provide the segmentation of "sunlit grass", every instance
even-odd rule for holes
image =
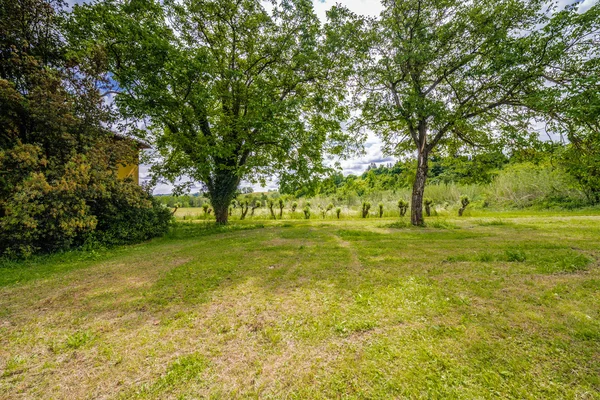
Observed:
[[[257,218],[234,222],[225,228],[198,219],[179,225],[165,237],[133,246],[33,258],[24,262],[4,262],[0,268],[0,398],[530,398],[597,398],[600,387],[600,267],[600,217],[591,215],[486,212],[472,217],[437,216],[426,219],[426,227],[412,227],[406,218],[356,218],[271,221]]]

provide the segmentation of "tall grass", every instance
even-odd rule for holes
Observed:
[[[560,206],[569,208],[585,205],[586,198],[573,179],[565,172],[548,164],[537,165],[530,162],[506,166],[496,177],[493,182],[487,185],[435,184],[426,186],[425,196],[433,200],[433,215],[454,215],[460,206],[460,197],[466,195],[471,201],[469,209],[489,207],[497,209],[507,209],[524,208],[532,206]],[[318,195],[312,198],[302,198],[295,200],[298,205],[296,212],[291,212],[291,205],[294,200],[285,196],[285,204],[283,219],[303,219],[302,209],[310,203],[311,219],[324,219],[321,210],[326,210],[330,203],[341,209],[340,218],[360,218],[362,202],[367,201],[373,204],[383,204],[384,210],[383,217],[399,217],[398,200],[403,199],[410,202],[412,188],[401,188],[396,190],[376,191],[360,197],[355,193],[340,193],[332,195]],[[203,219],[213,220],[213,216],[204,216],[200,209],[182,209],[177,211],[177,217],[188,220]],[[252,217],[248,215],[247,219],[259,220],[271,218],[267,207],[258,208]],[[325,213],[325,219],[337,219],[335,209]],[[379,218],[377,207],[372,207],[369,218]],[[240,212],[238,207],[233,213],[232,219],[236,220]]]
[[[500,207],[511,207],[522,208],[539,204],[543,205],[578,204],[582,205],[585,201],[585,194],[578,189],[576,183],[570,175],[560,169],[547,165],[537,165],[530,163],[523,163],[509,166],[501,171],[486,191],[487,200],[490,204]]]

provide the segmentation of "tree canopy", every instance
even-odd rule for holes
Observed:
[[[567,123],[577,118],[582,122],[583,116],[597,100],[598,62],[597,32],[600,26],[600,6],[594,5],[584,13],[579,13],[576,6],[556,11],[556,6],[540,0],[461,1],[457,0],[383,0],[384,10],[379,19],[367,20],[362,26],[352,19],[348,25],[356,26],[360,43],[355,55],[358,65],[355,77],[356,103],[361,112],[352,125],[355,130],[372,129],[382,138],[387,152],[396,155],[416,152],[418,163],[412,199],[411,221],[415,224],[423,224],[422,208],[423,192],[427,176],[429,154],[437,145],[458,146],[486,146],[522,138],[532,131],[532,123],[542,120]],[[578,106],[562,111],[562,104],[575,102]]]
[[[116,140],[109,128],[112,119],[96,87],[95,63],[93,59],[79,60],[71,57],[62,28],[64,2],[59,0],[0,0],[0,255],[22,256],[37,252],[64,250],[87,242],[124,243],[142,240],[162,233],[167,229],[171,217],[170,212],[157,204],[148,192],[130,180],[119,180],[117,174],[118,164],[137,162],[137,146],[130,141]]]
[[[227,210],[241,179],[259,180],[278,172],[284,180],[300,180],[325,171],[324,154],[341,154],[352,139],[341,130],[340,123],[349,117],[343,97],[346,93],[343,70],[335,56],[338,47],[335,41],[328,41],[309,0],[284,0],[274,4],[267,10],[259,0],[109,1],[75,7],[70,38],[83,51],[100,53],[106,61],[106,69],[114,82],[115,102],[124,117],[144,121],[159,153],[154,171],[174,184],[183,174],[206,184],[219,223],[227,222]]]

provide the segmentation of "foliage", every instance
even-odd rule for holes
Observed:
[[[461,216],[462,216],[465,210],[470,203],[470,200],[468,196],[464,195],[462,195],[460,201],[461,206],[458,211],[458,215]]]
[[[305,219],[310,219],[311,214],[311,210],[309,206],[307,205],[306,205],[303,210],[304,215]]]
[[[276,219],[276,217],[274,212],[275,202],[273,198],[269,199],[267,203],[271,216],[272,219]]]
[[[430,184],[443,183],[443,184],[456,183],[468,185],[473,184],[489,184],[498,173],[509,161],[509,157],[499,151],[495,151],[492,149],[485,149],[482,151],[472,153],[468,155],[462,155],[457,153],[444,156],[438,153],[432,154],[428,174],[428,181]]]
[[[91,178],[90,173],[91,167],[81,156],[75,157],[66,165],[60,180],[49,182],[44,172],[47,161],[42,154],[42,150],[38,145],[16,145],[12,149],[0,151],[0,170],[10,172],[6,178],[13,180],[9,185],[3,185],[3,191],[0,224],[0,248],[3,253],[14,255],[27,255],[39,251],[54,251],[71,247],[82,243],[83,238],[96,228],[97,218],[89,213],[89,207],[81,193],[87,191]]]
[[[206,185],[218,223],[228,222],[226,211],[242,179],[261,180],[279,171],[283,182],[298,182],[328,170],[323,161],[324,153],[341,154],[352,137],[342,131],[339,124],[348,117],[343,97],[344,81],[334,54],[339,46],[327,39],[309,0],[283,0],[266,10],[259,0],[160,1],[130,2],[108,0],[88,5],[76,6],[70,24],[71,41],[83,53],[96,49],[106,55],[106,70],[118,84],[116,101],[122,116],[148,122],[161,162],[153,167],[154,174],[175,183],[183,173]]]
[[[203,205],[208,199],[204,197],[199,193],[195,193],[197,194],[175,196],[173,195],[157,195],[155,196],[160,203],[172,208],[177,207],[187,208],[188,207],[202,207]]]
[[[577,138],[574,142],[567,145],[560,156],[560,163],[567,173],[573,177],[586,195],[589,202],[593,204],[600,204],[600,133],[589,133],[582,138]]]
[[[240,204],[241,212],[240,220],[244,220],[247,214],[249,208],[250,202],[247,198],[242,200],[238,203]]]
[[[411,222],[416,225],[423,225],[422,201],[428,174],[430,154],[439,146],[451,150],[479,146],[497,148],[507,143],[528,140],[526,133],[536,118],[552,121],[561,119],[576,120],[575,116],[557,114],[556,105],[566,97],[582,99],[577,93],[585,93],[597,99],[598,67],[598,47],[593,36],[600,30],[600,5],[596,4],[579,15],[577,5],[556,13],[556,4],[538,0],[500,0],[492,2],[466,2],[459,0],[403,1],[383,0],[384,9],[379,19],[360,21],[341,11],[338,23],[355,34],[348,36],[349,47],[354,49],[353,57],[357,60],[355,101],[361,112],[350,126],[355,131],[374,130],[382,139],[387,153],[396,155],[417,153],[417,165],[411,204]],[[580,101],[579,114],[591,107]]]
[[[162,205],[149,193],[143,188],[129,182],[115,181],[113,189],[108,191],[109,195],[104,196],[91,205],[90,209],[92,214],[96,216],[98,221],[96,230],[93,237],[102,243],[113,245],[135,243],[149,239],[164,234],[169,228],[172,217],[170,210]]]
[[[434,202],[433,199],[426,197],[423,200],[425,207],[427,217],[431,215],[431,206],[432,206]]]
[[[362,203],[361,217],[364,218],[368,217],[370,208],[371,208],[371,203],[366,201]]]
[[[63,6],[64,2],[35,0],[22,2],[1,0],[1,15],[0,61],[0,254],[23,256],[36,252],[48,252],[61,250],[98,240],[108,244],[133,242],[164,233],[171,219],[170,213],[154,201],[148,193],[130,180],[122,181],[117,180],[118,164],[137,162],[137,144],[116,137],[103,126],[112,122],[98,90],[103,83],[94,78],[95,64],[70,58],[62,38],[57,7]]]
[[[490,203],[502,207],[516,207],[521,208],[536,205],[550,204],[561,205],[575,204],[582,205],[584,201],[584,195],[576,188],[577,182],[562,169],[553,167],[547,162],[536,165],[531,163],[512,164],[501,171],[487,190],[487,198]]]
[[[255,198],[252,198],[250,202],[251,212],[251,216],[253,216],[256,209],[260,208],[262,203]]]
[[[403,199],[399,199],[397,203],[399,209],[399,213],[401,217],[405,216],[406,213],[408,209],[409,205],[408,201],[407,201]]]

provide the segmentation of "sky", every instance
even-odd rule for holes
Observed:
[[[394,157],[384,156],[382,152],[382,147],[381,140],[373,134],[369,134],[364,144],[364,154],[347,160],[338,160],[345,175],[352,174],[360,174],[366,170],[369,165],[373,163],[377,165],[393,163],[397,160]],[[380,2],[376,0],[313,0],[316,13],[323,22],[325,19],[326,11],[337,3],[344,5],[357,14],[372,16],[378,16],[382,8]],[[253,186],[255,191],[263,191],[269,189],[277,189],[277,184],[275,180],[263,187],[242,182],[241,187]],[[169,184],[158,184],[154,190],[154,194],[167,194],[171,192],[172,188]],[[148,165],[140,165],[140,181],[148,181],[150,178]],[[580,12],[584,11],[600,0],[580,0]],[[575,2],[575,0],[559,0],[559,9],[567,5]],[[66,0],[70,4],[88,2],[88,0]],[[201,189],[200,184],[192,188],[192,193]]]

